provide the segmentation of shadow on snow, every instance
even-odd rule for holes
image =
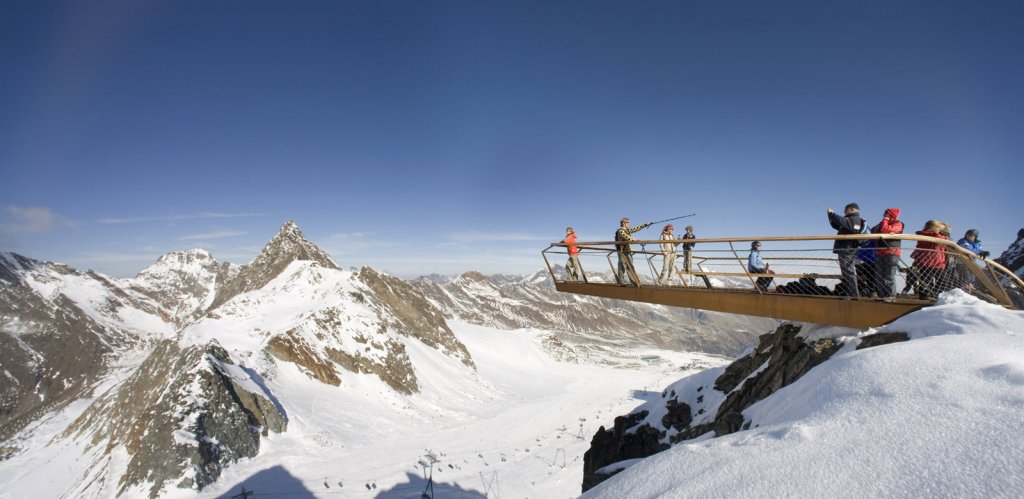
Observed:
[[[382,490],[376,495],[374,499],[418,499],[423,497],[424,492],[430,492],[427,488],[427,480],[411,473],[407,473],[407,482],[397,484],[390,489]],[[456,484],[434,482],[432,489],[434,498],[449,498],[486,499],[487,495],[475,490],[465,489]]]
[[[244,486],[246,491],[254,492],[256,497],[279,496],[302,499],[315,497],[313,493],[297,478],[292,475],[281,465],[259,471],[242,481],[221,495],[216,499],[228,499],[240,495]]]

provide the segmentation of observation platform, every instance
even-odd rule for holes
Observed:
[[[948,240],[907,234],[864,234],[843,236],[786,236],[690,239],[692,250],[660,240],[639,240],[627,244],[614,242],[579,242],[579,271],[566,272],[569,263],[566,243],[553,243],[541,252],[557,290],[561,292],[687,308],[863,329],[880,326],[935,302],[938,293],[959,288],[986,301],[1013,309],[1024,309],[1024,281],[998,263],[979,257]],[[860,297],[848,297],[832,247],[835,240],[856,240],[858,244],[900,241],[901,253],[891,287],[880,284],[883,279],[873,247],[858,249],[857,279]],[[915,266],[911,256],[919,240],[934,245],[934,249],[920,249],[919,260],[928,252],[947,263],[946,270]],[[773,273],[749,273],[747,265],[751,241],[761,241],[761,257]],[[628,247],[632,257],[620,266],[620,249]],[[665,272],[666,252],[675,252],[674,260]]]

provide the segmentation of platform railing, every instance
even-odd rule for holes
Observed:
[[[580,270],[575,273],[565,271],[572,266],[566,243],[553,243],[541,253],[555,283],[567,282],[640,287],[675,288],[695,288],[765,294],[785,294],[866,300],[931,303],[943,292],[958,288],[987,301],[1011,308],[1024,309],[1024,281],[996,261],[981,258],[950,240],[910,234],[860,234],[841,236],[779,236],[691,239],[684,242],[694,245],[691,251],[684,249],[681,242],[663,247],[663,240],[639,240],[628,243],[610,241],[577,243]],[[832,248],[836,241],[845,241],[858,247],[843,251],[855,261],[857,293],[851,291],[841,272],[839,258]],[[748,260],[753,240],[761,243],[760,256],[769,271],[758,273],[749,271]],[[899,258],[884,261],[876,246],[897,242],[901,245]],[[632,258],[623,258],[626,247]]]

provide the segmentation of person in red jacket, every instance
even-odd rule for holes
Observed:
[[[912,253],[913,267],[916,272],[917,282],[916,288],[921,299],[932,299],[936,298],[940,279],[946,267],[946,254],[944,246],[930,241],[918,241],[915,249]],[[923,230],[915,232],[919,235],[943,239],[949,239],[940,233],[943,224],[935,220],[930,220],[925,225]]]
[[[896,293],[895,286],[895,277],[901,254],[901,241],[879,239],[876,243],[876,258],[875,262],[878,273],[877,288],[877,295],[881,298],[890,298]],[[879,234],[903,234],[904,224],[898,218],[900,214],[900,208],[887,208],[884,213],[881,222],[872,228],[872,233]]]
[[[566,227],[566,238],[561,242],[568,245],[567,249],[569,256],[566,266],[566,277],[567,281],[577,281],[583,279],[583,275],[582,268],[579,261],[579,248],[576,244],[577,236],[572,227]]]

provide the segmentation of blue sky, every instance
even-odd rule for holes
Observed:
[[[928,218],[946,219],[960,235],[968,227],[980,228],[985,246],[998,253],[1024,224],[1019,201],[1024,178],[1024,5],[1020,2],[400,2],[82,2],[0,2],[0,249],[129,277],[167,251],[204,246],[220,259],[245,264],[288,218],[346,266],[368,265],[404,276],[465,271],[528,272],[542,267],[538,251],[573,224],[583,240],[608,240],[623,215],[639,221],[689,214],[699,236],[829,234],[825,211],[856,200],[873,223],[887,206],[901,207],[908,227],[918,229]]]

